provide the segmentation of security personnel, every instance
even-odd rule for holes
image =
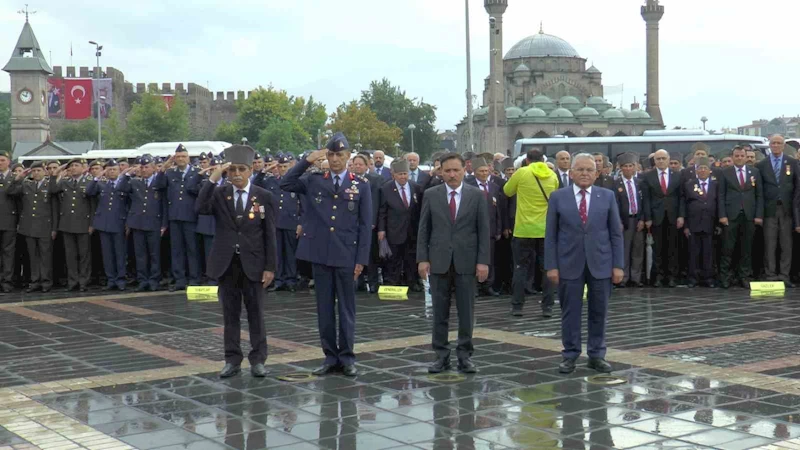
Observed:
[[[82,292],[87,292],[91,269],[91,253],[90,234],[94,231],[91,222],[94,211],[91,199],[86,194],[89,178],[83,174],[83,160],[75,158],[69,161],[66,166],[58,169],[59,178],[54,187],[52,193],[60,196],[59,202],[60,206],[58,217],[57,229],[63,237],[68,280],[67,291],[78,289]],[[67,174],[61,174],[66,168]]]
[[[296,256],[299,234],[301,230],[300,221],[301,214],[300,195],[294,192],[287,191],[280,188],[280,178],[287,174],[293,159],[290,155],[283,155],[278,158],[277,165],[279,176],[267,178],[271,180],[268,185],[276,206],[276,224],[278,259],[278,270],[275,281],[275,290],[287,290],[291,292],[295,292],[298,280]]]
[[[197,216],[194,209],[199,184],[193,182],[192,178],[197,175],[198,170],[189,165],[188,149],[181,143],[176,149],[175,154],[164,163],[162,170],[166,176],[157,178],[158,183],[157,190],[166,187],[169,219],[171,259],[172,271],[175,284],[169,287],[170,293],[179,290],[185,290],[188,284],[199,285],[200,275],[196,236]],[[188,266],[188,281],[187,278],[187,264]]]
[[[138,164],[132,167],[121,176],[121,180],[115,189],[128,195],[130,199],[130,206],[127,218],[127,226],[133,234],[136,263],[136,269],[138,285],[135,291],[140,292],[148,290],[155,291],[159,290],[161,275],[161,261],[160,242],[168,228],[168,216],[163,188],[157,189],[158,184],[155,178],[166,176],[155,167],[154,158],[148,153],[139,158]]]
[[[30,293],[40,289],[45,293],[49,292],[53,285],[52,270],[53,259],[52,246],[56,234],[55,227],[55,211],[50,191],[50,182],[57,178],[48,176],[43,164],[40,160],[31,165],[29,178],[23,175],[18,177],[18,182],[15,182],[14,189],[9,190],[9,194],[19,198],[21,207],[20,211],[19,234],[24,237],[30,259],[31,279],[26,291]]]
[[[315,375],[329,374],[341,366],[345,376],[356,376],[355,355],[353,350],[355,334],[355,282],[369,261],[370,237],[372,221],[372,205],[370,188],[365,179],[347,171],[346,166],[349,156],[349,145],[343,133],[336,133],[323,149],[315,151],[286,173],[280,182],[280,187],[287,191],[306,195],[309,208],[303,210],[304,222],[303,233],[297,251],[297,258],[313,263],[319,329],[325,358],[323,365],[314,371]],[[330,171],[302,176],[309,167],[327,156]],[[338,300],[339,324],[338,344],[337,344],[335,301]]]
[[[3,150],[0,154],[0,283],[3,292],[10,293],[13,287],[12,280],[14,272],[15,252],[16,245],[17,213],[16,202],[14,198],[8,195],[8,191],[14,183],[15,177],[9,167],[11,159],[11,155]]]
[[[212,252],[214,256],[208,263],[210,277],[219,281],[219,300],[223,307],[225,354],[225,365],[220,374],[221,378],[231,377],[239,373],[243,356],[240,345],[240,324],[241,306],[243,301],[247,312],[251,349],[248,357],[253,377],[263,377],[267,374],[264,365],[267,355],[267,344],[264,323],[264,290],[273,279],[276,265],[275,236],[275,220],[273,212],[272,197],[268,192],[250,182],[253,149],[243,145],[236,145],[225,150],[225,164],[218,165],[202,188],[196,202],[197,214],[214,214],[216,227]],[[229,184],[217,186],[222,176],[223,171],[227,171]]]
[[[103,290],[117,290],[124,291],[126,287],[126,276],[127,248],[125,236],[125,226],[129,203],[129,197],[125,192],[115,189],[120,182],[119,175],[119,166],[116,160],[112,159],[105,163],[103,177],[95,177],[87,184],[86,196],[98,198],[93,220],[93,228],[99,232],[101,243],[102,257],[107,283]]]

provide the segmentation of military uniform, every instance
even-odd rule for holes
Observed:
[[[91,262],[91,268],[90,283],[105,286],[107,285],[107,279],[102,256],[102,250],[100,232],[94,232],[90,234]],[[89,165],[90,172],[85,175],[91,180],[92,178],[91,170],[97,165],[102,169],[104,161],[99,159],[92,161]],[[91,197],[90,200],[92,204],[92,209],[94,212],[97,208],[98,201],[97,197]]]
[[[125,290],[127,272],[126,267],[127,257],[126,253],[127,249],[125,234],[125,225],[128,212],[129,198],[127,193],[115,188],[122,182],[119,177],[113,180],[102,178],[94,179],[87,184],[86,195],[90,197],[97,197],[98,201],[93,220],[93,227],[100,235],[103,264],[107,280],[106,290],[113,289]],[[116,162],[112,160],[105,164],[106,168],[116,166]]]
[[[298,282],[296,254],[298,245],[297,228],[300,224],[301,211],[300,194],[280,189],[280,177],[262,177],[263,181],[260,185],[269,191],[272,195],[275,209],[278,264],[278,270],[275,277],[275,290],[286,289],[294,291]],[[285,164],[291,161],[286,155],[278,158],[278,164]]]
[[[369,262],[370,237],[372,221],[372,203],[369,185],[363,177],[357,176],[345,170],[341,173],[312,173],[307,176],[302,176],[312,164],[303,158],[280,181],[281,190],[307,195],[309,208],[304,211],[304,226],[296,257],[313,263],[319,330],[326,363],[317,372],[328,373],[336,366],[344,366],[345,375],[355,375],[355,355],[353,350],[355,333],[355,291],[354,268],[356,264],[366,266]],[[326,146],[330,151],[341,152],[348,149],[347,141],[341,133],[337,133]],[[338,298],[339,330],[337,343],[335,306]]]
[[[75,178],[71,177],[58,179],[53,189],[53,194],[59,194],[59,201],[60,209],[57,222],[57,230],[63,235],[68,281],[67,289],[71,290],[80,287],[80,291],[86,291],[91,272],[91,249],[89,229],[94,212],[92,202],[86,193],[89,178],[85,175]],[[68,166],[77,161],[73,159]]]
[[[24,236],[30,260],[31,278],[27,291],[32,292],[39,289],[47,293],[53,286],[53,234],[56,230],[56,209],[50,191],[54,189],[49,184],[55,184],[56,178],[46,176],[40,183],[30,179],[26,179],[16,185],[13,195],[18,196],[21,202],[19,233]]]
[[[15,176],[10,169],[4,174],[0,172],[0,285],[5,293],[11,292],[13,286],[12,279],[14,274],[17,220],[18,220],[16,203],[14,198],[7,193],[12,187],[15,182]],[[8,153],[0,153],[0,156],[4,156],[10,159]]]
[[[213,244],[216,224],[214,216],[206,214],[198,214],[196,233],[203,246],[203,250],[201,257],[200,268],[206,268],[207,273],[208,259],[210,255]],[[209,174],[205,174],[201,175],[199,174],[190,181],[191,186],[187,188],[193,190],[201,190],[204,184],[208,183]],[[216,280],[209,280],[209,284],[216,285]],[[224,184],[224,178],[217,184],[220,185]]]

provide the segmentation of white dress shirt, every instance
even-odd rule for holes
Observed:
[[[406,197],[405,197],[409,205],[411,204],[412,200],[411,196],[410,187],[408,183],[405,184],[405,186],[402,186],[397,182],[395,180],[395,184],[398,191],[398,194],[402,200],[403,196],[403,192],[405,192]]]
[[[577,184],[573,184],[573,190],[575,195],[576,205],[580,211],[580,205],[582,198],[580,193],[581,189]],[[589,211],[591,195],[592,186],[585,189],[586,193],[585,197],[586,205],[587,217]]]
[[[242,197],[242,203],[244,208],[246,208],[249,196],[249,193],[251,185],[249,179],[247,185],[241,190],[244,190],[244,193],[239,194],[239,188],[233,185],[234,197],[234,210],[240,194]]]
[[[670,180],[670,173],[669,169],[661,170],[659,168],[658,173],[658,181],[660,186],[662,174],[664,175],[665,183],[665,184],[668,188]]]
[[[451,196],[451,192],[456,192],[455,198],[456,208],[456,217],[458,217],[458,213],[460,205],[461,197],[462,197],[463,181],[460,186],[453,190],[449,185],[446,185],[446,190],[447,194],[446,201],[449,206]]]
[[[567,171],[561,171],[561,169],[558,169],[558,176],[560,181],[565,185],[569,185],[570,179],[569,174],[569,170]],[[566,179],[566,182],[563,181]]]

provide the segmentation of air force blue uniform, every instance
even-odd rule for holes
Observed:
[[[353,349],[355,329],[355,291],[354,268],[356,264],[366,266],[369,262],[369,252],[371,240],[372,206],[370,187],[366,179],[345,171],[340,174],[338,191],[334,185],[335,173],[313,173],[303,176],[312,163],[302,158],[280,181],[280,188],[286,191],[304,195],[309,209],[303,210],[303,221],[304,227],[297,250],[297,258],[311,262],[313,266],[319,330],[326,365],[352,366],[356,360]],[[334,308],[338,297],[339,323],[338,346]]]
[[[296,254],[298,245],[297,228],[300,224],[301,212],[301,195],[280,188],[280,177],[270,177],[260,174],[256,179],[255,184],[269,191],[272,195],[274,200],[273,205],[275,209],[278,259],[278,271],[275,277],[275,289],[285,288],[294,289],[298,281]]]
[[[116,185],[121,182],[119,178],[115,180],[95,179],[89,182],[86,188],[86,196],[98,198],[92,224],[94,229],[100,232],[102,256],[103,264],[107,279],[108,287],[124,290],[126,286],[126,277],[127,245],[125,237],[125,226],[128,209],[129,199],[126,193],[116,189]]]

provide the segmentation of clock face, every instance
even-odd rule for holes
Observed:
[[[33,99],[33,94],[30,90],[26,89],[24,89],[19,92],[19,99],[22,103],[26,104],[30,103]]]

